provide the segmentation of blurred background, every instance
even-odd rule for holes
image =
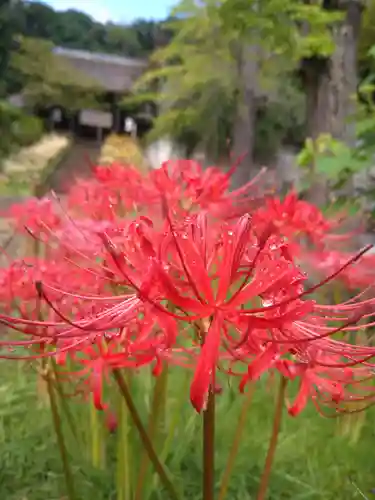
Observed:
[[[305,198],[325,209],[345,207],[365,228],[354,245],[375,241],[375,161],[375,0],[199,0],[137,0],[56,0],[44,1],[0,0],[0,244],[15,256],[20,248],[11,230],[7,210],[14,203],[30,196],[41,197],[52,189],[62,198],[77,177],[90,176],[93,164],[131,163],[146,171],[173,157],[195,158],[205,166],[215,164],[226,170],[240,155],[245,155],[234,176],[233,185],[237,187],[254,177],[264,164],[268,168],[264,183],[285,194],[292,186]],[[375,442],[373,412],[327,421],[310,409],[296,420],[286,420],[269,495],[274,500],[375,498]],[[62,473],[45,398],[38,388],[38,378],[27,365],[4,365],[0,360],[0,498],[6,500],[61,500]],[[251,500],[268,441],[272,394],[262,391],[252,412],[230,499]],[[79,459],[75,462],[81,500],[116,498],[110,464],[83,468]],[[198,499],[196,481],[197,452],[191,444],[198,422],[188,415],[178,435],[180,445],[174,458],[191,487],[191,498]],[[228,448],[226,438],[233,425],[227,417],[219,434],[219,450]],[[238,404],[233,402],[230,415],[234,422],[238,417]]]

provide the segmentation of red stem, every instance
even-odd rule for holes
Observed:
[[[213,388],[211,387],[209,392],[206,411],[204,411],[203,420],[203,500],[214,500],[215,474],[215,394]]]

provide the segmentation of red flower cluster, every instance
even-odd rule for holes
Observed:
[[[351,266],[347,268],[337,276],[337,280],[348,290],[365,289],[373,286],[375,282],[375,253],[369,252],[353,267]],[[310,252],[306,257],[306,265],[310,266],[312,270],[323,275],[334,273],[341,266],[352,256],[349,252],[341,252],[337,250],[324,249],[320,251]]]
[[[228,192],[230,176],[212,168],[205,171],[195,162],[183,160],[165,163],[161,169],[144,177],[134,169],[118,165],[96,168],[93,179],[78,182],[69,193],[66,207],[46,200],[26,204],[15,212],[17,229],[26,224],[29,233],[44,243],[44,255],[10,263],[8,268],[1,270],[1,302],[3,306],[0,322],[8,328],[2,339],[3,357],[25,359],[54,356],[65,369],[67,378],[78,381],[77,391],[91,392],[97,408],[106,408],[102,395],[103,383],[112,370],[118,368],[137,369],[147,365],[158,375],[167,363],[185,367],[193,372],[190,394],[191,402],[198,412],[204,409],[210,387],[215,387],[223,376],[237,379],[242,392],[249,380],[255,380],[268,371],[279,371],[286,379],[299,379],[299,392],[288,408],[292,415],[298,414],[310,398],[319,409],[349,410],[352,403],[370,404],[375,396],[372,381],[374,347],[356,342],[354,333],[372,326],[371,316],[375,299],[359,294],[342,304],[319,305],[314,295],[319,288],[341,274],[347,273],[368,248],[344,260],[336,259],[337,266],[317,285],[307,288],[307,277],[293,257],[297,247],[300,263],[304,248],[300,240],[306,237],[320,243],[336,226],[325,219],[318,209],[298,199],[294,192],[283,200],[266,198],[263,207],[252,183],[233,193]]]

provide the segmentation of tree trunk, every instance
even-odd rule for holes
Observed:
[[[330,133],[330,115],[331,111],[329,105],[330,90],[329,87],[330,82],[329,67],[329,62],[324,61],[317,59],[306,61],[304,78],[305,77],[307,120],[307,136],[314,140],[316,140],[320,134],[326,133]],[[310,167],[310,174],[313,180],[309,190],[308,197],[311,202],[319,206],[325,204],[328,199],[329,191],[326,179],[321,177],[316,176],[314,163]]]
[[[256,51],[253,46],[242,46],[237,52],[236,56],[239,87],[237,97],[237,109],[233,127],[233,132],[232,153],[234,160],[245,155],[241,163],[234,174],[232,180],[232,187],[236,188],[246,183],[256,173],[253,160],[255,119],[256,115],[256,98],[257,74],[258,68]]]
[[[336,139],[344,141],[349,145],[354,145],[355,139],[354,126],[349,120],[355,111],[355,96],[357,88],[357,45],[362,12],[362,5],[360,1],[354,0],[344,0],[338,3],[340,8],[345,9],[346,13],[344,21],[335,27],[333,33],[336,48],[330,59],[326,61],[316,59],[312,59],[305,62],[305,81],[307,100],[307,135],[313,139],[324,133],[330,134]],[[315,181],[311,187],[309,196],[311,202],[321,205],[327,203],[329,192],[326,179],[320,178]]]
[[[330,85],[329,90],[330,94],[331,122],[330,126],[331,134],[336,138],[344,141],[349,145],[353,145],[355,141],[355,132],[353,124],[348,119],[353,116],[356,108],[355,99],[357,88],[357,48],[363,7],[361,1],[357,0],[342,0],[339,5],[346,10],[346,14],[344,22],[339,26],[334,34],[336,49],[331,59],[330,72]]]

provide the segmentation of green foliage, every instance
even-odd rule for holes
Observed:
[[[259,106],[257,118],[255,126],[255,148],[254,155],[257,160],[263,162],[272,161],[273,157],[282,144],[299,145],[303,143],[305,135],[305,101],[303,93],[294,80],[286,77],[280,83],[277,95],[273,100],[268,100],[263,106]]]
[[[26,102],[31,108],[38,107],[44,107],[60,105],[70,112],[88,106],[98,104],[98,100],[101,90],[100,86],[85,75],[74,68],[67,62],[55,55],[52,51],[52,44],[44,40],[20,37],[18,41],[18,51],[12,54],[11,65],[14,71],[22,75],[22,79],[24,84],[23,93]]]
[[[163,135],[172,135],[175,140],[183,142],[192,150],[198,143],[215,156],[220,156],[230,132],[230,125],[235,106],[236,73],[233,60],[228,46],[229,40],[220,29],[220,21],[217,11],[198,7],[192,1],[182,3],[176,11],[180,18],[168,24],[174,35],[169,45],[157,51],[152,58],[155,68],[141,78],[137,86],[140,93],[135,97],[137,101],[152,99],[159,103],[162,112],[154,124],[152,137]]]
[[[351,148],[341,141],[335,139],[329,134],[322,134],[314,141],[310,138],[305,141],[305,146],[300,153],[298,157],[298,164],[304,168],[309,168],[313,165],[315,174],[325,176],[331,184],[333,188],[339,188],[354,174],[361,170],[369,166],[369,158],[361,148]]]
[[[58,12],[43,3],[37,2],[24,2],[20,0],[1,0],[0,5],[0,96],[19,92],[23,88],[24,80],[24,74],[10,64],[11,54],[18,51],[14,43],[14,38],[17,34],[30,39],[41,39],[49,42],[54,45],[75,49],[117,54],[132,57],[147,57],[154,49],[167,43],[170,38],[171,34],[162,22],[139,20],[129,25],[119,25],[111,23],[103,24],[95,21],[84,13],[71,9],[64,12]]]
[[[260,2],[252,0],[222,0],[220,8],[223,25],[236,36],[246,37],[250,43],[259,43],[265,51],[278,56],[282,56],[294,63],[304,57],[319,56],[328,56],[335,50],[330,29],[331,25],[342,19],[342,13],[334,11],[328,11],[322,8],[322,2],[302,2],[298,0],[271,0]]]
[[[303,169],[305,174],[300,186],[301,191],[308,190],[315,177],[324,177],[329,184],[332,195],[335,190],[337,192],[346,185],[353,176],[361,171],[368,169],[372,164],[372,154],[373,146],[370,150],[363,142],[358,141],[356,147],[349,147],[343,142],[335,139],[329,134],[322,134],[314,141],[310,138],[307,139],[304,146],[297,157],[297,164]],[[353,211],[358,209],[358,200],[354,197],[351,199]],[[347,200],[343,200],[339,196],[338,203],[346,203]],[[331,198],[333,200],[338,197],[335,196]]]
[[[374,440],[372,421],[375,412],[370,409],[362,426],[358,441],[354,441],[338,430],[349,420],[324,419],[318,415],[312,404],[296,419],[285,416],[270,485],[269,500],[286,500],[350,500],[361,498],[356,488],[369,496],[374,485],[372,461]],[[39,500],[64,498],[64,481],[46,397],[34,371],[22,364],[2,362],[0,366],[1,385],[0,394],[0,442],[1,448],[0,497],[9,500]],[[197,500],[201,497],[201,418],[194,413],[188,401],[188,377],[175,367],[169,380],[168,407],[165,424],[168,431],[173,423],[173,439],[167,443],[168,437],[160,444],[166,456],[168,468],[183,491],[182,499]],[[68,399],[78,431],[79,445],[75,440],[68,425],[64,426],[77,492],[77,498],[101,500],[117,498],[115,484],[115,443],[118,438],[119,429],[112,435],[105,431],[107,461],[102,468],[91,465],[90,443],[92,436],[88,405]],[[227,500],[251,500],[255,495],[267,448],[274,404],[274,391],[261,381],[254,397],[228,493]],[[244,398],[233,388],[226,387],[217,400],[217,414],[226,417],[217,419],[217,479],[225,463]],[[136,378],[132,390],[145,423],[150,410],[152,379],[145,374]],[[137,473],[140,448],[133,429],[129,434],[133,451],[128,466]],[[146,500],[161,500],[167,497],[153,478],[153,493],[142,498]],[[98,420],[103,425],[104,417],[98,413]],[[39,396],[35,395],[39,384]]]
[[[2,361],[0,368],[2,383],[0,391],[1,404],[0,419],[0,441],[2,449],[0,476],[0,497],[9,500],[18,500],[22,499],[33,500],[58,499],[62,498],[64,480],[47,402],[44,398],[37,395],[37,379],[32,369],[23,365],[12,365],[12,376],[9,377],[9,366]],[[75,461],[73,465],[73,469],[79,483],[78,492],[78,498],[93,498],[100,500],[111,498],[112,491],[108,482],[108,477],[91,467],[86,463]],[[77,459],[77,454],[72,456]]]
[[[58,12],[43,3],[31,2],[20,3],[16,6],[18,22],[18,32],[27,37],[47,39],[55,45],[75,49],[118,54],[133,57],[142,57],[147,55],[159,45],[168,40],[168,30],[164,29],[163,24],[155,21],[146,21],[140,20],[128,25],[119,25],[111,23],[103,24],[94,20],[90,17],[77,9],[72,9],[62,12]]]
[[[374,70],[364,79],[359,87],[359,97],[358,102],[359,104],[356,119],[356,133],[361,142],[361,148],[367,152],[372,157],[375,153],[375,105],[374,101],[375,89],[375,66]],[[369,50],[369,59],[375,63],[375,45]]]
[[[42,135],[44,130],[42,121],[38,117],[25,115],[18,121],[13,124],[13,133],[16,143],[23,147],[30,145],[36,142],[40,139]]]
[[[0,128],[1,132],[0,137],[0,160],[9,155],[20,147],[27,146],[37,141],[43,135],[43,124],[38,118],[28,115],[4,101],[0,101]]]
[[[183,0],[175,10],[175,20],[168,25],[174,35],[170,43],[152,56],[155,66],[139,81],[138,90],[145,100],[151,96],[160,104],[161,112],[155,123],[151,136],[170,135],[176,140],[195,145],[201,144],[214,159],[225,152],[227,140],[232,134],[233,119],[238,109],[241,83],[238,70],[239,64],[238,47],[255,44],[258,48],[256,55],[260,72],[257,76],[259,81],[255,88],[256,97],[266,101],[260,108],[255,135],[255,153],[262,160],[265,152],[272,154],[281,142],[294,136],[297,142],[301,140],[304,123],[301,94],[291,82],[290,75],[300,57],[306,57],[317,54],[325,56],[331,53],[333,48],[329,26],[342,17],[341,13],[324,11],[318,4],[304,5],[295,0],[274,0],[267,2],[252,2],[240,0],[208,0],[198,3],[191,0]],[[302,33],[301,27],[304,23],[309,25],[308,33]],[[294,102],[293,94],[298,97]],[[293,135],[293,129],[299,132]]]
[[[361,30],[359,35],[358,52],[359,69],[362,76],[365,76],[374,71],[374,59],[369,57],[369,52],[374,45],[375,47],[375,0],[368,0],[364,3],[365,7],[365,10],[363,14]]]
[[[11,0],[2,0],[0,3],[0,98],[7,94],[11,82],[9,80],[9,63],[11,52],[13,48],[12,38],[17,31],[18,26],[17,23],[17,18],[15,10],[17,6],[15,2]]]
[[[355,136],[356,142],[353,148],[341,141],[334,139],[330,134],[322,134],[314,141],[309,138],[305,141],[304,147],[299,154],[297,162],[305,171],[326,177],[332,189],[336,190],[342,187],[356,174],[372,167],[375,153],[375,106],[374,102],[375,86],[375,71],[369,73],[359,86],[356,112],[352,119],[355,130]],[[375,46],[368,50],[368,59],[375,62]],[[302,186],[304,190],[310,185],[311,175],[308,174]],[[370,192],[362,194],[373,196]]]

